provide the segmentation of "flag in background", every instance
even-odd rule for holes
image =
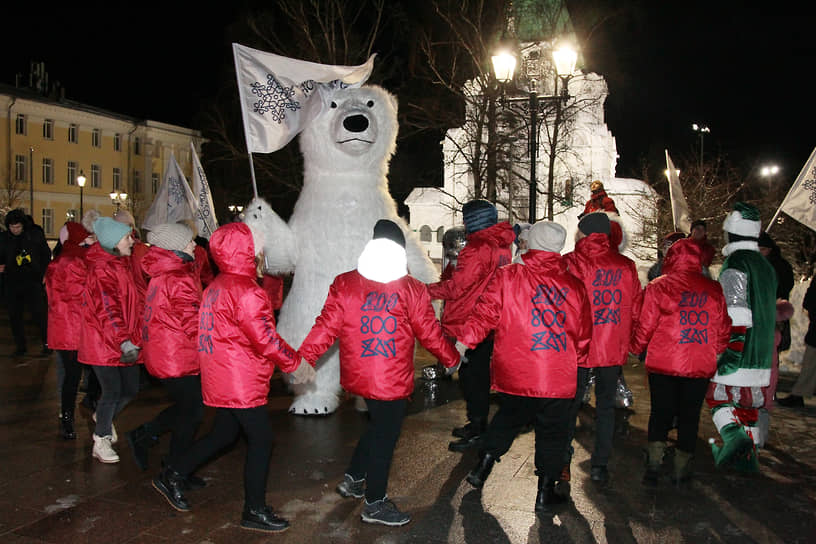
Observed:
[[[774,225],[776,219],[781,211],[813,230],[816,230],[816,147],[811,154],[773,218],[766,228],[766,232]]]
[[[246,141],[248,152],[270,153],[282,148],[294,138],[308,122],[318,114],[322,105],[316,93],[321,84],[336,84],[348,86],[360,86],[367,80],[373,68],[374,54],[364,64],[357,66],[326,65],[293,59],[254,49],[233,42],[234,59]]]
[[[146,213],[142,226],[146,230],[163,223],[173,223],[183,220],[195,220],[196,201],[185,177],[174,155],[172,153],[165,170],[164,178],[151,206]]]
[[[665,149],[667,168],[667,172],[673,221],[676,230],[689,234],[691,229],[691,223],[688,205],[683,193],[682,187],[680,183],[678,172],[669,156],[668,151]]]
[[[195,217],[197,232],[199,236],[209,239],[211,235],[218,226],[211,194],[206,176],[194,146],[191,141],[192,159],[192,188],[193,194],[196,199]]]

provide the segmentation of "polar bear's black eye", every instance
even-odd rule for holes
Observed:
[[[336,103],[332,101],[330,105],[331,108],[337,108],[337,104]]]
[[[367,103],[367,106],[370,108],[374,106],[374,102],[371,100],[370,99]]]

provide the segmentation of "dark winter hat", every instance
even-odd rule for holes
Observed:
[[[498,219],[498,215],[496,207],[488,201],[483,199],[469,201],[462,208],[463,219],[466,231],[468,234],[476,232],[492,226],[496,224]]]
[[[598,212],[585,214],[580,220],[578,224],[578,228],[583,234],[588,235],[594,233],[601,233],[609,235],[610,231],[610,221],[608,216],[606,213]]]
[[[772,249],[777,246],[773,239],[768,235],[766,231],[761,231],[758,241],[758,246]]]
[[[18,208],[19,209],[14,209],[8,212],[5,217],[5,224],[7,228],[11,225],[16,224],[26,224],[26,217],[24,211]]]
[[[379,219],[374,227],[372,239],[385,238],[390,240],[398,244],[405,249],[405,237],[400,227],[392,221],[385,219]]]
[[[692,222],[690,228],[692,230],[697,226],[701,226],[705,229],[707,229],[707,225],[705,221],[700,219],[699,219]]]
[[[147,237],[150,244],[171,251],[183,251],[192,240],[193,236],[192,230],[185,225],[177,223],[165,223],[154,226],[148,233]]]
[[[123,238],[131,233],[131,227],[108,217],[100,217],[94,222],[93,229],[101,246],[108,251],[112,250],[119,242]]]

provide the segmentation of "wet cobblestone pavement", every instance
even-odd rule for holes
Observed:
[[[533,510],[536,491],[533,433],[523,434],[496,466],[482,491],[475,491],[463,478],[476,462],[476,452],[454,453],[447,451],[451,428],[464,422],[464,405],[455,380],[422,381],[421,368],[433,362],[421,349],[416,363],[417,387],[394,457],[388,495],[414,519],[401,529],[367,525],[360,521],[361,501],[342,498],[334,492],[366,420],[349,398],[334,415],[322,417],[300,417],[287,414],[291,398],[279,378],[274,378],[269,407],[276,435],[268,486],[268,504],[293,523],[286,533],[267,535],[241,529],[243,442],[199,471],[208,487],[188,493],[192,512],[178,513],[150,486],[170,437],[151,450],[149,471],[139,471],[124,440],[116,445],[121,463],[106,466],[91,458],[91,413],[77,408],[77,440],[67,442],[58,437],[55,358],[13,358],[7,323],[0,323],[0,543],[245,543],[540,543],[816,543],[816,432],[816,400],[808,400],[805,409],[776,408],[772,413],[770,439],[760,456],[761,474],[749,476],[715,469],[706,440],[716,432],[704,407],[697,450],[695,478],[688,487],[676,488],[666,481],[655,489],[641,486],[649,404],[644,369],[632,359],[624,371],[635,398],[632,410],[619,411],[609,486],[597,488],[589,479],[589,450],[592,446],[592,402],[581,410],[572,466],[572,503],[553,518],[537,519]],[[115,419],[120,434],[153,417],[168,403],[161,388],[146,381],[138,398]],[[790,390],[794,376],[781,376],[780,392]],[[209,429],[212,413],[209,408],[202,430]]]

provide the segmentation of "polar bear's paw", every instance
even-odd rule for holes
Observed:
[[[337,394],[317,393],[307,393],[296,397],[289,409],[289,413],[296,415],[309,416],[324,416],[332,413],[339,407],[339,398]]]

